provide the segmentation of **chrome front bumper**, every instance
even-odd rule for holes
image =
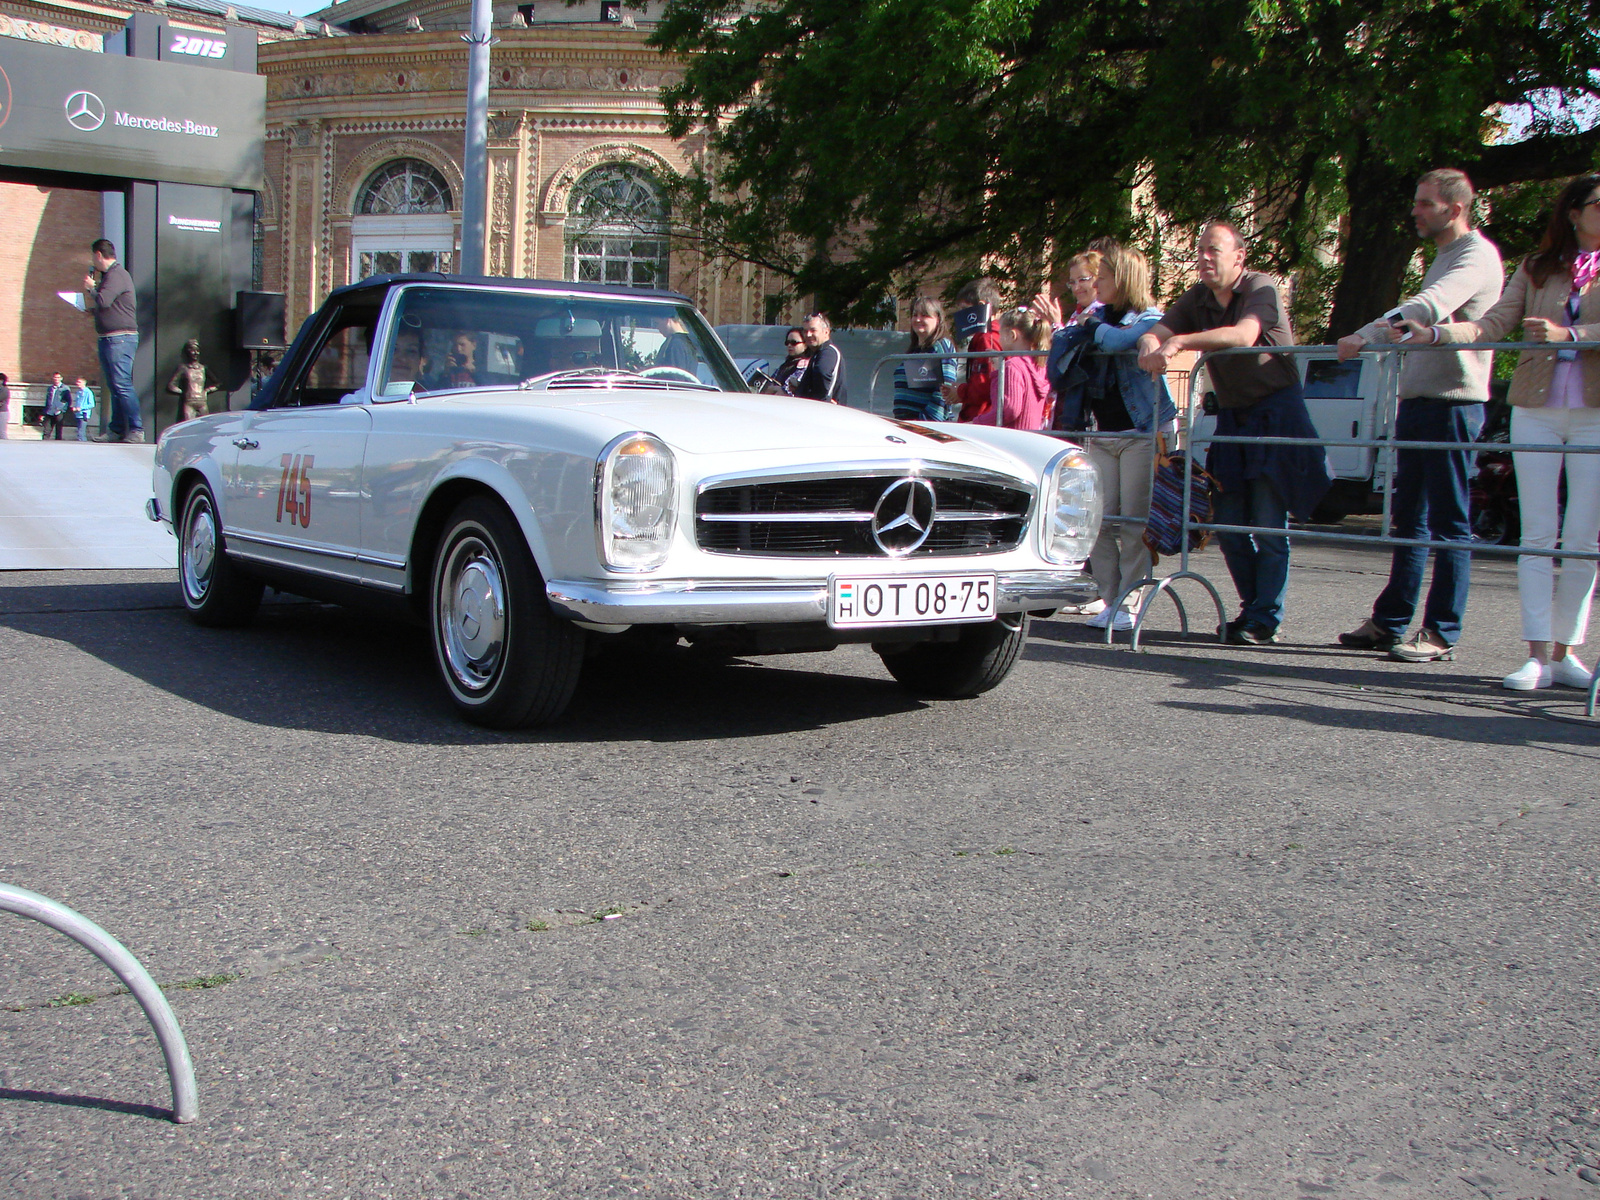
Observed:
[[[602,625],[667,624],[701,625],[806,623],[826,621],[829,580],[824,579],[709,581],[550,581],[547,585],[548,600],[556,613],[573,619]],[[1004,613],[1049,609],[1089,602],[1098,594],[1092,578],[1083,571],[997,571],[997,609]]]

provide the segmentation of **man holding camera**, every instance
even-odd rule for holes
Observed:
[[[1394,342],[1396,323],[1407,318],[1425,326],[1476,319],[1498,301],[1505,276],[1497,247],[1472,227],[1473,186],[1465,174],[1451,168],[1426,172],[1417,182],[1412,214],[1419,237],[1433,241],[1438,250],[1424,278],[1422,290],[1395,309],[1337,342],[1342,361],[1354,357],[1368,344]],[[1421,547],[1396,547],[1388,583],[1375,602],[1371,617],[1354,631],[1339,635],[1339,643],[1352,648],[1387,650],[1391,658],[1406,662],[1450,660],[1461,629],[1469,588],[1470,549],[1437,551],[1421,626],[1409,640],[1404,637],[1415,612],[1429,550]],[[1492,351],[1428,351],[1403,355],[1399,384],[1399,404],[1393,432],[1395,440],[1473,444],[1482,428],[1492,366]],[[1473,456],[1470,451],[1398,450],[1392,504],[1393,534],[1398,538],[1469,544],[1468,482]]]

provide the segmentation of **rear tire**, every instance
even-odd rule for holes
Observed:
[[[227,627],[248,623],[259,606],[265,585],[244,572],[227,556],[214,498],[207,484],[199,482],[185,495],[178,528],[180,588],[188,615],[198,624],[209,627]]]
[[[519,527],[498,503],[476,495],[461,502],[450,516],[435,555],[431,576],[429,614],[436,663],[457,710],[470,722],[495,729],[513,729],[548,724],[558,719],[569,706],[581,672],[585,648],[584,632],[553,614],[544,593],[544,581]]]
[[[953,699],[973,697],[994,688],[1007,677],[1019,659],[1028,637],[1029,615],[1017,614],[983,624],[963,628],[957,642],[916,643],[902,649],[876,648],[887,670],[897,681],[915,693],[932,698]],[[1005,623],[1009,619],[1016,621],[1015,628]]]

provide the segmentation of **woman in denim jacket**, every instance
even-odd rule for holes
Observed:
[[[1153,306],[1148,259],[1137,250],[1119,246],[1105,255],[1096,278],[1096,294],[1104,307],[1084,322],[1086,341],[1079,362],[1084,377],[1078,387],[1067,386],[1081,395],[1080,419],[1102,433],[1121,432],[1139,436],[1087,438],[1091,460],[1098,470],[1105,517],[1145,518],[1149,511],[1154,450],[1152,428],[1170,435],[1176,431],[1177,413],[1165,381],[1138,369],[1135,348],[1140,337],[1160,322],[1163,313]],[[1150,573],[1153,559],[1143,541],[1144,524],[1105,522],[1090,555],[1090,568],[1106,607],[1087,622],[1097,628],[1132,629],[1131,613],[1111,608],[1120,593]],[[1125,601],[1131,607],[1138,602],[1137,591]]]

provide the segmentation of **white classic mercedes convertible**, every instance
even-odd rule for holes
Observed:
[[[967,425],[908,424],[818,402],[753,393],[687,298],[669,292],[439,275],[382,276],[337,290],[307,322],[252,408],[176,424],[159,439],[149,513],[177,533],[183,602],[197,623],[219,625],[248,621],[267,586],[339,603],[383,603],[428,623],[440,676],[466,719],[501,729],[552,722],[569,706],[591,638],[655,637],[742,655],[821,650],[868,641],[896,680],[924,695],[963,698],[995,687],[1011,670],[1026,640],[1029,617],[1093,597],[1084,562],[1102,519],[1096,472],[1080,448],[1039,434]]]

